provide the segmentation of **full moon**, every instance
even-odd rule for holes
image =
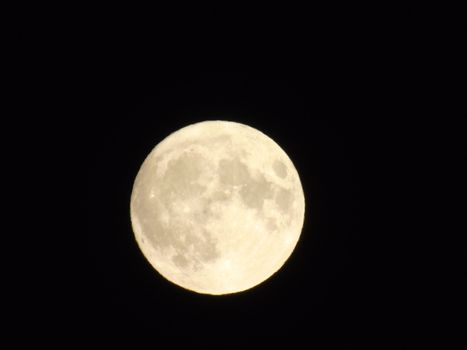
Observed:
[[[205,121],[187,126],[169,135],[152,150],[143,163],[135,179],[131,196],[130,211],[133,230],[139,247],[148,261],[163,277],[181,287],[199,293],[217,295],[240,292],[251,288],[263,282],[280,269],[292,253],[299,239],[303,227],[305,206],[304,194],[298,173],[289,157],[276,142],[258,130],[240,123],[224,121]]]

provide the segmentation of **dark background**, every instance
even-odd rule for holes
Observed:
[[[395,205],[392,190],[397,175],[391,165],[398,149],[393,132],[408,121],[393,118],[381,95],[389,92],[372,81],[382,77],[377,69],[370,75],[345,71],[327,65],[321,69],[293,72],[271,68],[260,73],[256,71],[191,71],[185,74],[169,71],[158,75],[144,71],[130,76],[119,75],[102,86],[91,118],[85,122],[89,129],[84,139],[89,152],[86,160],[87,190],[86,210],[88,222],[85,260],[87,280],[84,306],[87,311],[83,332],[129,332],[143,336],[184,335],[197,338],[208,333],[228,338],[238,335],[291,335],[316,334],[316,338],[329,337],[343,343],[385,330],[389,323],[398,328],[405,325],[407,314],[397,315],[397,304],[403,296],[404,278],[407,274],[402,246],[390,253],[391,242],[407,235],[404,229],[392,230],[394,221],[400,221],[402,214]],[[260,286],[239,294],[217,297],[194,294],[169,283],[154,271],[139,250],[133,237],[129,214],[129,204],[133,181],[142,162],[153,147],[171,132],[194,122],[214,119],[237,121],[258,128],[279,143],[292,159],[300,174],[306,198],[306,213],[304,229],[296,250],[283,268]]]
[[[271,36],[250,36],[245,30],[216,35],[208,44],[197,42],[185,28],[188,38],[180,42],[172,32],[157,40],[103,30],[93,34],[84,51],[77,51],[72,69],[76,75],[74,117],[67,120],[65,137],[70,137],[85,181],[78,206],[85,226],[80,233],[84,247],[70,297],[63,301],[66,322],[79,339],[120,339],[127,336],[151,344],[161,337],[171,337],[174,342],[184,338],[194,343],[227,342],[252,336],[267,339],[284,336],[313,345],[334,345],[347,348],[365,343],[386,344],[411,333],[418,297],[413,289],[418,273],[412,246],[416,240],[407,217],[413,214],[408,205],[413,161],[414,126],[423,114],[419,106],[424,97],[419,87],[427,77],[421,74],[416,53],[416,31],[395,31],[393,27],[370,30],[376,23],[334,26],[323,22],[297,34],[281,37],[273,30]],[[209,296],[192,293],[170,283],[153,270],[140,251],[133,237],[129,213],[130,196],[134,179],[142,162],[153,147],[170,133],[194,122],[217,119],[240,122],[257,128],[275,140],[292,159],[300,175],[306,198],[305,225],[296,250],[278,273],[257,287],[238,294],[223,296]],[[410,28],[407,11],[400,21]]]
[[[5,43],[5,106],[12,107],[2,115],[3,173],[13,179],[4,181],[2,189],[14,195],[5,200],[2,257],[6,258],[2,288],[2,314],[7,328],[3,333],[14,341],[58,343],[58,348],[103,346],[140,347],[138,343],[161,348],[192,344],[222,346],[239,341],[251,348],[250,337],[274,347],[280,337],[285,338],[287,348],[305,347],[328,348],[421,348],[419,343],[440,335],[443,325],[460,334],[465,286],[465,245],[456,242],[466,231],[454,218],[463,218],[461,189],[465,151],[465,73],[462,47],[466,31],[456,9],[444,11],[434,6],[392,6],[385,4],[304,4],[301,8],[280,3],[264,6],[223,3],[212,6],[153,3],[153,8],[129,8],[127,4],[98,7],[23,6],[6,30],[14,48]],[[170,133],[192,123],[211,119],[224,119],[248,124],[271,136],[289,155],[300,174],[306,198],[306,217],[302,235],[294,253],[279,272],[256,288],[234,295],[214,297],[187,292],[162,278],[146,261],[133,238],[129,210],[132,185],[140,165],[152,148]]]

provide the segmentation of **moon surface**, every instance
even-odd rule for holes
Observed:
[[[305,206],[304,194],[298,173],[290,159],[277,143],[258,130],[240,123],[224,121],[204,121],[183,128],[169,135],[152,150],[143,163],[134,181],[130,206],[132,227],[139,247],[149,262],[163,277],[181,287],[199,293],[216,295],[234,293],[249,289],[263,282],[280,269],[292,253],[299,239],[303,226]]]

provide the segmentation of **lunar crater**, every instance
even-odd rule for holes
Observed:
[[[275,173],[279,178],[283,179],[286,177],[287,173],[287,169],[286,165],[282,162],[278,160],[275,160],[273,164],[273,169]]]

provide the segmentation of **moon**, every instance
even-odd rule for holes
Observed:
[[[169,135],[152,150],[143,163],[135,179],[131,196],[130,211],[132,226],[138,246],[148,261],[161,275],[174,284],[197,293],[219,295],[240,292],[251,288],[263,282],[280,269],[292,253],[299,239],[303,227],[305,208],[304,194],[297,170],[288,156],[277,143],[260,131],[247,125],[228,121],[204,121],[187,126]]]

